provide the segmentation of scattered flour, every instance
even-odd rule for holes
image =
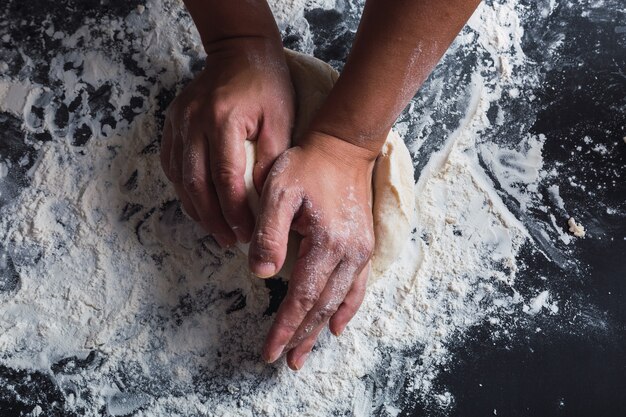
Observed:
[[[538,185],[541,179],[539,175],[543,166],[542,149],[546,137],[540,134],[539,137],[529,136],[523,139],[516,149],[507,149],[492,143],[487,143],[480,146],[481,156],[489,168],[493,171],[499,182],[500,187],[517,200],[522,211],[528,209],[537,195]]]
[[[1,162],[0,163],[0,180],[2,180],[6,177],[8,173],[8,168],[9,170],[7,163]]]
[[[562,210],[565,210],[565,205],[564,201],[560,195],[560,190],[558,185],[554,184],[552,185],[551,185],[547,188],[551,198],[557,206],[559,208]]]
[[[536,315],[544,309],[546,309],[553,314],[557,314],[559,309],[557,302],[550,303],[551,300],[549,291],[545,290],[540,293],[535,297],[530,300],[529,305],[523,305],[523,311],[530,315]]]
[[[563,227],[559,226],[556,218],[553,214],[550,214],[550,220],[554,229],[558,235],[559,239],[566,244],[567,244],[571,243],[573,238],[569,235],[563,232]]]
[[[325,332],[305,368],[294,374],[282,362],[268,366],[260,360],[260,346],[273,317],[265,316],[270,294],[263,281],[251,278],[241,255],[220,249],[180,212],[173,190],[161,172],[158,155],[162,91],[173,93],[191,74],[192,65],[203,60],[197,32],[177,1],[152,0],[123,19],[89,20],[74,33],[61,34],[62,47],[51,60],[50,79],[61,86],[57,90],[22,79],[0,78],[1,109],[23,118],[25,132],[52,132],[52,141],[31,143],[39,155],[28,174],[30,183],[15,201],[1,209],[0,242],[8,242],[0,259],[10,257],[21,284],[15,292],[0,295],[0,362],[9,367],[50,371],[68,358],[86,363],[79,371],[50,373],[66,397],[63,407],[96,417],[104,405],[111,415],[163,416],[168,415],[254,416],[303,415],[398,415],[401,394],[446,408],[454,402],[454,393],[436,389],[434,379],[450,359],[449,346],[468,328],[526,305],[514,286],[518,265],[515,257],[530,234],[506,206],[496,188],[515,198],[522,211],[533,205],[541,178],[543,137],[524,136],[516,148],[478,141],[490,124],[487,114],[491,104],[512,88],[512,75],[523,72],[526,59],[521,49],[522,30],[515,3],[482,4],[456,44],[477,43],[479,50],[500,65],[484,63],[473,71],[465,96],[464,116],[420,172],[416,188],[417,217],[413,239],[393,268],[371,288],[358,314],[339,339]],[[311,35],[301,10],[313,7],[333,8],[335,1],[278,0],[271,3],[283,29],[297,20],[305,38]],[[131,71],[103,43],[108,38],[120,39],[124,54],[131,54],[141,71]],[[107,103],[94,114],[87,108],[88,90],[111,87]],[[67,129],[55,125],[54,116],[61,102],[65,106],[81,101]],[[555,314],[558,308],[549,304],[549,292],[542,292],[523,309],[538,315],[544,307]],[[84,146],[74,146],[83,122],[91,131]],[[104,113],[120,114],[129,108],[137,110],[131,119],[117,117],[114,124]],[[39,125],[31,110],[35,100],[45,113]],[[416,154],[425,139],[408,137]],[[436,77],[431,85],[444,85]]]

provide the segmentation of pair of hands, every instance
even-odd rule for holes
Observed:
[[[256,276],[267,277],[277,274],[285,261],[289,231],[294,230],[303,237],[286,296],[278,311],[263,348],[263,358],[270,363],[287,351],[287,363],[294,371],[302,367],[319,334],[328,323],[332,333],[339,335],[357,311],[364,297],[374,239],[371,209],[371,178],[375,156],[370,151],[322,132],[310,131],[296,146],[289,148],[294,117],[295,97],[282,46],[264,38],[242,38],[223,41],[207,51],[206,67],[180,94],[169,107],[163,133],[161,160],[165,174],[173,184],[186,212],[224,247],[250,242],[249,267]],[[261,196],[259,216],[255,220],[248,206],[243,176],[245,171],[244,140],[257,141],[257,159],[253,173],[254,183]]]

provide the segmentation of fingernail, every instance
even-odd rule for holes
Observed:
[[[277,348],[270,352],[270,353],[265,359],[267,363],[272,363],[276,361],[279,358],[283,351],[286,345],[281,345],[277,347]]]
[[[346,326],[342,326],[344,327],[341,327],[335,331],[334,332],[331,328],[331,332],[334,336],[338,337],[341,336],[341,335],[344,331]]]
[[[276,265],[273,263],[269,262],[265,262],[263,263],[257,264],[254,269],[253,272],[257,277],[262,278],[268,278],[274,276],[276,273]]]
[[[300,356],[294,363],[296,370],[298,370],[302,369],[302,368],[310,353],[311,352],[307,352]]]

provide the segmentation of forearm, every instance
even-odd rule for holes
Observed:
[[[340,78],[312,124],[312,129],[347,141],[372,151],[372,155],[377,155],[389,130],[399,114],[420,87],[478,5],[480,0],[368,0],[366,4],[353,47]]]
[[[185,5],[192,17],[200,34],[204,47],[208,52],[222,41],[227,41],[234,38],[264,38],[281,45],[281,37],[271,11],[266,0],[184,0]]]

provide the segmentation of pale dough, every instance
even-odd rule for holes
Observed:
[[[370,284],[377,279],[397,258],[409,239],[414,212],[414,200],[413,166],[410,154],[403,141],[394,131],[390,131],[375,165],[373,176],[373,215],[375,239],[375,247],[371,262]],[[293,138],[299,138],[306,130],[311,120],[332,88],[339,75],[331,66],[314,57],[289,50],[285,50],[294,88],[297,98],[297,107]],[[253,184],[252,173],[255,160],[255,142],[245,141],[247,163],[245,175],[245,181],[250,206],[254,214],[258,213],[258,195]],[[278,275],[285,279],[289,279],[295,260],[300,239],[296,233],[292,232],[289,241],[287,260]],[[239,245],[240,249],[247,255],[249,245]]]
[[[571,216],[568,221],[569,230],[574,236],[579,237],[584,237],[586,233],[585,229],[582,225],[577,223],[575,219]]]

